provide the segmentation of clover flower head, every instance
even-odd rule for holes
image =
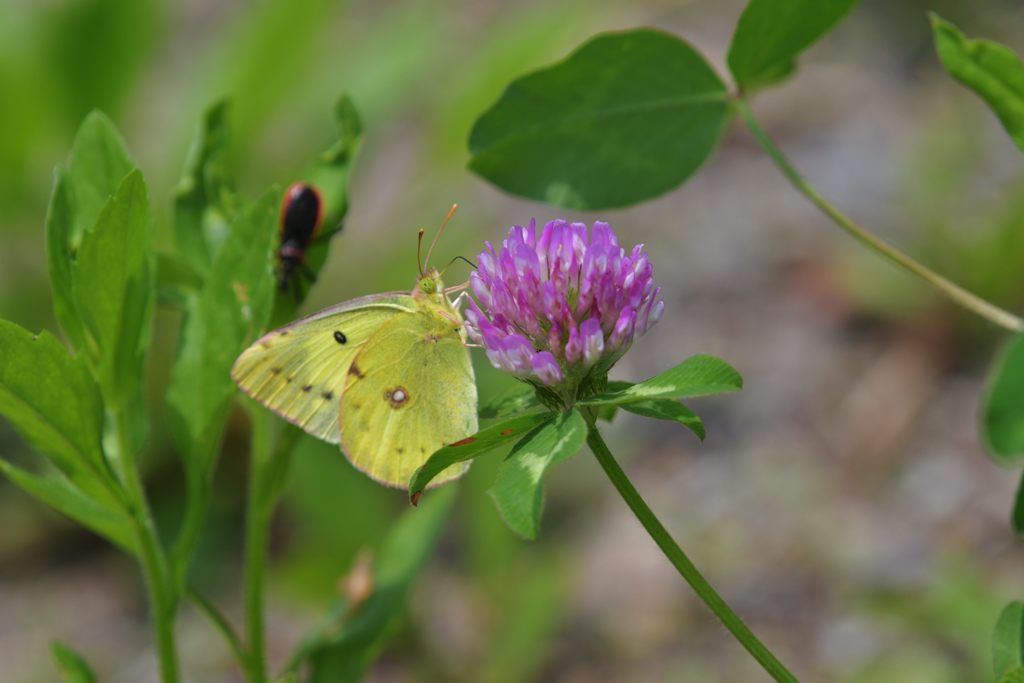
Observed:
[[[470,285],[476,300],[471,300],[465,314],[468,336],[483,346],[493,366],[532,382],[573,392],[591,372],[605,373],[626,352],[635,337],[644,333],[660,319],[665,308],[653,279],[653,267],[641,243],[628,252],[621,247],[611,225],[597,221],[589,232],[585,224],[555,220],[546,224],[538,236],[535,219],[528,227],[513,226],[497,252],[489,242],[478,258],[478,268],[470,275]]]

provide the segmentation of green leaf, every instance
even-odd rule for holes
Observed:
[[[982,414],[982,430],[991,454],[999,461],[1010,462],[1024,456],[1024,376],[1024,335],[1019,335],[1012,340],[996,363],[989,384]]]
[[[182,258],[188,261],[196,272],[205,277],[220,246],[227,237],[230,225],[237,210],[234,182],[228,158],[230,134],[229,123],[230,103],[226,100],[220,100],[208,107],[204,113],[198,132],[186,159],[184,171],[177,188],[174,203],[174,233],[177,249]]]
[[[796,57],[826,34],[852,9],[858,0],[751,0],[741,16],[734,34],[728,55],[728,66],[741,89],[749,90],[774,83],[786,77],[794,70]]]
[[[72,291],[72,269],[83,233],[93,228],[101,211],[120,186],[124,178],[135,168],[118,133],[111,122],[100,112],[92,112],[83,122],[75,138],[68,168],[58,168],[55,173],[55,184],[46,219],[46,246],[55,314],[62,328],[76,349],[83,349],[83,331],[75,307]]]
[[[1011,514],[1011,525],[1015,532],[1020,536],[1024,536],[1024,471],[1022,471],[1020,480],[1015,495],[1013,508]]]
[[[531,432],[515,446],[499,468],[496,480],[489,492],[506,524],[520,536],[532,540],[536,538],[543,504],[543,477],[549,467],[575,454],[583,445],[586,439],[587,429],[586,423],[579,411],[575,409],[561,415]]]
[[[0,472],[21,489],[41,502],[114,543],[130,554],[136,554],[133,523],[126,513],[112,511],[87,497],[67,480],[59,475],[43,476],[32,473],[0,459]]]
[[[49,458],[68,479],[90,497],[114,505],[114,479],[104,458],[102,447],[103,408],[97,387],[81,359],[70,356],[64,347],[48,333],[33,335],[14,323],[0,320],[0,405],[0,411],[31,446]]]
[[[645,381],[620,390],[606,393],[580,401],[580,405],[600,405],[612,403],[622,405],[655,399],[695,397],[736,391],[742,388],[742,378],[736,370],[722,360],[709,355],[697,355],[689,358],[678,365]]]
[[[1020,149],[1024,152],[1024,66],[1017,54],[1002,44],[988,40],[969,40],[953,24],[934,14],[930,15],[936,48],[941,61],[948,72],[982,98],[996,114],[1011,137]]]
[[[183,309],[187,304],[189,297],[197,295],[203,286],[203,279],[199,272],[194,269],[192,262],[173,254],[163,253],[156,253],[156,294],[158,303]]]
[[[1024,666],[1019,666],[1005,672],[1002,677],[998,679],[1000,683],[1024,683]]]
[[[341,231],[348,208],[347,192],[353,164],[362,139],[363,130],[359,114],[350,98],[343,94],[336,103],[334,113],[338,139],[329,149],[320,154],[316,162],[302,179],[318,188],[323,205],[322,225],[319,234],[306,251],[304,263],[309,272],[317,276],[326,260],[332,237]],[[294,291],[276,290],[271,326],[277,327],[293,320],[312,283],[299,280],[298,297]]]
[[[695,434],[699,440],[704,441],[706,434],[701,418],[684,405],[673,399],[654,399],[650,400],[624,404],[622,408],[630,412],[647,417],[658,419],[678,422]],[[611,423],[620,407],[614,403],[605,403],[597,407],[597,418]],[[612,380],[607,383],[605,394],[613,394],[624,391],[636,384],[629,382]]]
[[[269,316],[273,290],[270,260],[273,243],[276,238],[277,192],[269,192],[255,204],[236,216],[226,241],[219,251],[202,292],[188,304],[178,355],[172,373],[167,398],[171,414],[172,431],[188,464],[206,475],[210,470],[226,414],[236,392],[229,373],[236,357],[263,328]]]
[[[101,112],[93,111],[84,120],[75,138],[67,171],[72,209],[72,226],[68,234],[73,252],[86,229],[91,230],[111,196],[120,188],[125,177],[136,168],[119,133],[113,123]]]
[[[621,405],[624,410],[646,417],[677,422],[695,434],[699,440],[704,441],[706,434],[703,423],[698,415],[678,401],[670,399],[656,399],[647,401],[642,401]]]
[[[487,401],[482,403],[479,409],[478,414],[481,419],[493,419],[506,417],[540,407],[534,388],[527,383],[516,381],[507,390],[492,397]]]
[[[359,113],[350,97],[343,93],[335,104],[334,117],[337,133],[337,139],[331,147],[319,155],[317,161],[309,171],[305,179],[319,189],[323,203],[323,224],[319,241],[326,241],[335,233],[340,230],[348,208],[347,192],[353,163],[363,138],[363,128]],[[312,263],[318,270],[321,263],[311,260],[311,254],[307,254],[307,263]]]
[[[551,420],[553,416],[547,412],[538,412],[513,417],[490,426],[465,439],[449,445],[433,453],[428,459],[414,474],[410,482],[409,489],[410,498],[415,506],[418,502],[419,496],[433,478],[448,467],[456,463],[469,460],[518,438],[538,425]]]
[[[95,683],[96,677],[94,673],[83,657],[70,647],[58,641],[52,641],[51,646],[51,652],[60,672],[63,683]]]
[[[310,664],[308,683],[346,683],[359,681],[373,660],[380,652],[393,632],[405,607],[409,587],[421,570],[439,540],[455,501],[455,487],[449,487],[432,496],[418,508],[406,511],[389,532],[378,551],[372,565],[371,593],[361,600],[339,599],[332,607],[330,617],[302,643],[286,669],[296,671],[304,660]]]
[[[675,36],[648,28],[599,35],[581,46],[564,61],[512,81],[498,101],[476,121],[469,140],[471,169],[506,191],[567,208],[591,210],[631,205],[671,190],[690,176],[717,146],[731,113],[725,86],[698,52]]]
[[[149,334],[154,298],[152,256],[150,250],[151,217],[146,187],[141,173],[136,170],[125,177],[113,198],[106,203],[93,228],[84,233],[72,272],[73,298],[84,325],[87,354],[94,360],[108,409],[139,405],[142,371]]]
[[[1008,604],[1002,611],[997,620],[993,637],[993,667],[995,676],[998,680],[1007,672],[1024,664],[1024,603],[1015,601]]]

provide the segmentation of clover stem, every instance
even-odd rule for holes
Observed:
[[[585,411],[588,427],[587,442],[598,461],[621,496],[648,533],[687,583],[736,639],[775,680],[781,683],[797,683],[797,679],[785,668],[765,645],[760,641],[703,576],[661,523],[636,489],[607,447],[596,426],[596,418],[592,411]]]
[[[857,224],[822,197],[795,168],[759,124],[746,101],[739,98],[733,101],[737,111],[761,146],[790,183],[833,222],[860,243],[897,266],[927,282],[952,301],[981,317],[1012,332],[1024,331],[1024,319],[988,302],[935,272]]]
[[[210,601],[192,587],[186,585],[183,593],[203,615],[207,617],[212,626],[221,634],[241,665],[245,666],[248,659],[248,654],[239,637],[225,615]]]
[[[129,430],[124,411],[112,411],[111,415],[116,435],[119,454],[120,475],[127,491],[139,554],[139,559],[145,582],[149,602],[162,683],[178,683],[180,678],[174,629],[177,600],[171,579],[166,557],[160,544],[158,533],[147,503],[135,452],[130,443]]]
[[[253,404],[250,411],[252,437],[245,533],[245,563],[244,567],[245,625],[248,653],[246,664],[248,683],[265,683],[266,677],[265,641],[264,630],[264,567],[266,562],[270,513],[264,494],[267,486],[265,479],[270,461],[269,424],[267,411]]]

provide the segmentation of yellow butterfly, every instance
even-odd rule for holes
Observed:
[[[232,378],[246,394],[319,439],[338,444],[355,467],[385,485],[404,488],[412,475],[435,450],[475,433],[478,429],[476,386],[461,315],[456,304],[449,300],[440,272],[423,266],[413,291],[375,294],[341,303],[266,334],[241,354],[232,368]],[[449,466],[433,483],[441,483],[461,476],[470,463]],[[426,254],[428,262],[437,236]]]

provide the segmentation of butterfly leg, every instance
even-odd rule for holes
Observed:
[[[291,279],[292,292],[291,292],[293,300],[297,304],[302,302],[303,298],[303,293],[302,278],[296,276]]]
[[[311,284],[316,282],[318,278],[317,277],[316,273],[311,270],[305,263],[301,263],[299,267],[301,273]]]

